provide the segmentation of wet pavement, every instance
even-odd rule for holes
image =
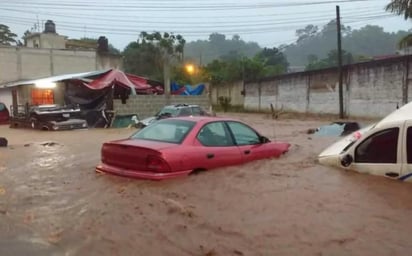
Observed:
[[[131,179],[96,173],[93,168],[99,163],[100,146],[103,141],[128,137],[133,129],[99,129],[79,131],[48,132],[10,129],[6,126],[0,126],[0,136],[9,139],[9,148],[0,148],[0,255],[357,255],[409,255],[412,248],[410,242],[412,206],[412,184],[394,181],[384,178],[338,170],[318,165],[316,159],[317,154],[338,138],[314,136],[306,133],[308,127],[319,127],[331,122],[323,120],[266,119],[263,115],[237,114],[235,116],[248,122],[270,138],[289,141],[292,145],[291,151],[279,159],[257,161],[246,165],[223,168],[173,180],[157,182]]]

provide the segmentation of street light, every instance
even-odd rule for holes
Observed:
[[[194,73],[195,69],[194,65],[190,64],[187,64],[185,67],[186,71],[191,75]]]

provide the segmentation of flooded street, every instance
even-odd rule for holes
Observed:
[[[279,159],[257,161],[246,165],[218,169],[172,180],[156,181],[136,180],[94,172],[94,168],[99,162],[101,144],[108,140],[124,138],[132,134],[135,129],[98,129],[56,132],[47,132],[0,127],[0,136],[8,138],[9,148],[0,148],[0,255],[209,255],[393,255],[409,255],[412,248],[410,237],[412,230],[412,184],[393,181],[385,178],[338,170],[318,165],[315,160],[317,155],[338,137],[318,137],[307,133],[307,129],[330,123],[324,120],[268,119],[262,114],[234,114],[233,116],[245,121],[270,138],[287,141],[292,144],[291,150]]]

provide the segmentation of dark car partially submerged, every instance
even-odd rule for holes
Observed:
[[[56,131],[59,130],[66,130],[87,128],[87,121],[81,117],[81,111],[79,106],[71,105],[59,106],[61,105],[40,105],[34,106],[21,108],[16,111],[16,115],[12,115],[10,126],[15,128],[20,127],[29,127],[35,129]]]

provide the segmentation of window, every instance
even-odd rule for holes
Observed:
[[[191,109],[189,108],[182,108],[179,113],[178,116],[188,116],[192,115]]]
[[[197,137],[201,144],[205,146],[234,146],[234,143],[226,127],[223,122],[215,122],[207,124],[200,130],[200,131]]]
[[[249,145],[258,144],[260,143],[260,139],[257,133],[251,128],[244,124],[237,122],[228,122],[228,124],[232,132],[235,139],[237,145]]]
[[[139,131],[130,137],[133,139],[141,139],[155,141],[159,141],[178,144],[181,144],[184,139],[190,131],[195,124],[195,123],[190,121],[176,120],[168,120],[166,119],[155,123]]]
[[[191,107],[191,108],[193,115],[199,116],[203,114],[201,109],[199,108],[201,107]]]
[[[407,132],[407,162],[408,164],[412,163],[412,127],[408,127]]]
[[[391,129],[384,130],[374,134],[361,143],[355,150],[355,162],[362,163],[397,163],[397,148],[398,140],[399,128],[393,128]]]
[[[54,94],[53,90],[49,89],[41,89],[33,88],[31,91],[31,97],[32,105],[37,105],[54,104]]]

